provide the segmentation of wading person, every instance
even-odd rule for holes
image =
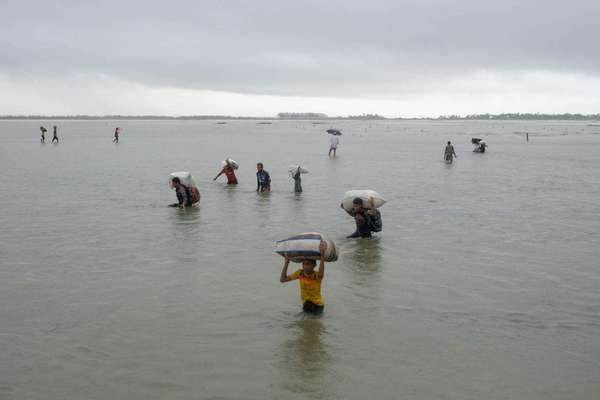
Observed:
[[[288,275],[287,271],[290,261],[289,257],[285,259],[283,268],[280,277],[280,282],[283,283],[298,279],[299,282],[301,299],[304,312],[312,314],[322,314],[324,307],[324,302],[321,293],[321,284],[324,277],[325,269],[325,263],[323,255],[325,244],[322,242],[320,246],[321,250],[321,257],[319,263],[319,269],[315,272],[316,261],[308,259],[302,260],[302,268],[295,271]]]
[[[216,177],[212,180],[215,181],[220,176],[224,174],[226,175],[227,179],[227,184],[230,185],[237,185],[238,183],[235,173],[235,169],[234,168],[229,162],[227,159],[226,164]]]
[[[256,192],[271,192],[271,179],[269,174],[264,168],[263,163],[259,162],[257,165],[257,171],[256,175],[257,179],[257,187]]]
[[[362,198],[354,198],[351,211],[346,211],[341,204],[340,207],[355,219],[356,227],[356,231],[346,238],[368,238],[372,237],[372,232],[380,232],[382,229],[382,224],[381,213],[374,207],[372,198],[368,199],[369,207],[365,209]]]
[[[45,134],[47,131],[42,125],[40,128],[41,134],[40,142],[45,143]]]
[[[169,205],[172,207],[181,207],[179,208],[188,207],[192,207],[192,195],[189,188],[182,184],[179,178],[176,177],[172,179],[171,184],[172,187],[175,191],[178,201],[179,202]]]
[[[339,144],[339,136],[337,135],[331,135],[330,140],[330,145],[329,154],[328,154],[331,158],[332,152],[334,157],[336,156],[336,154],[337,148]]]
[[[59,141],[57,134],[57,126],[53,126],[53,134],[52,143],[55,143],[55,141],[58,145]]]
[[[457,158],[454,148],[450,141],[448,141],[444,151],[444,158],[446,162],[446,163],[450,164],[453,162],[453,158],[456,157]]]

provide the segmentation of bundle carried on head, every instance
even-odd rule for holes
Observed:
[[[232,167],[234,169],[238,169],[239,167],[239,166],[236,161],[230,158],[227,158],[221,162],[221,167],[223,168],[227,166],[228,165]]]
[[[305,259],[319,260],[321,256],[321,242],[325,243],[325,247],[323,253],[324,261],[329,262],[337,261],[338,253],[335,243],[331,240],[326,238],[321,234],[317,232],[306,232],[276,242],[274,252],[295,262],[300,262]]]
[[[288,172],[290,172],[292,174],[300,173],[301,174],[305,174],[310,172],[306,169],[298,165],[291,165],[289,166],[288,167]]]
[[[472,144],[476,145],[480,143],[483,140],[479,138],[472,138]]]
[[[191,173],[186,171],[177,171],[179,172],[174,172],[170,174],[169,179],[169,183],[172,188],[173,186],[173,179],[177,177],[182,185],[189,189],[191,197],[192,204],[198,203],[201,196],[199,190],[195,181]]]
[[[373,205],[376,209],[382,206],[387,202],[378,192],[371,190],[351,190],[345,193],[342,201],[342,205],[345,210],[348,211],[352,210],[352,205],[355,198],[361,199],[363,207],[368,208],[372,206],[369,203],[369,198],[371,198],[373,202]]]

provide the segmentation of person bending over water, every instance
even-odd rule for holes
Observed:
[[[52,143],[55,143],[56,140],[56,143],[59,143],[59,140],[57,134],[57,126],[53,126],[53,136]]]
[[[348,214],[354,218],[356,223],[356,231],[346,238],[368,238],[372,237],[371,232],[380,232],[382,228],[381,212],[374,207],[372,198],[368,198],[369,208],[365,208],[361,198],[354,198],[352,208],[350,211],[346,211],[341,204],[340,207],[345,210]]]
[[[212,181],[216,181],[217,178],[223,174],[225,174],[227,178],[227,184],[230,185],[234,185],[238,184],[238,183],[233,166],[228,162],[227,163],[219,173]]]
[[[257,167],[257,174],[256,172],[257,180],[257,187],[256,192],[271,192],[271,179],[269,173],[263,169],[263,163],[258,162]]]
[[[192,207],[192,198],[191,189],[182,184],[179,178],[176,177],[172,179],[172,186],[176,193],[177,198],[179,202],[169,205],[172,207],[181,207],[179,208],[188,207]]]
[[[451,164],[453,161],[453,157],[457,157],[453,146],[450,141],[448,141],[444,151],[444,158],[447,163]]]
[[[302,260],[302,268],[288,275],[287,270],[290,262],[290,258],[286,258],[284,264],[280,277],[280,282],[283,283],[298,279],[299,280],[301,300],[303,307],[303,312],[316,315],[323,313],[324,303],[321,293],[321,284],[324,277],[325,269],[325,262],[322,255],[319,262],[319,269],[315,272],[316,261],[307,259]],[[324,243],[321,243],[321,248],[324,247]],[[323,254],[323,249],[320,253]]]
[[[41,134],[40,142],[45,143],[45,134],[47,131],[42,125],[40,128]]]

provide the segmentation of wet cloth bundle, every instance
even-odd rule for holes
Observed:
[[[325,244],[325,249],[323,254],[325,261],[330,262],[336,261],[338,257],[338,252],[335,243],[331,240],[327,239],[321,234],[317,232],[306,232],[276,242],[274,252],[284,257],[288,257],[295,262],[300,262],[304,259],[308,259],[319,260],[321,256],[320,247],[322,240]]]

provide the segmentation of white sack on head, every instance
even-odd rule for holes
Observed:
[[[351,190],[346,192],[343,198],[342,203],[343,208],[347,211],[350,211],[352,208],[353,201],[356,197],[362,199],[363,203],[363,207],[368,208],[369,206],[368,200],[370,196],[373,200],[373,204],[376,209],[384,205],[386,201],[378,192],[371,190]]]

